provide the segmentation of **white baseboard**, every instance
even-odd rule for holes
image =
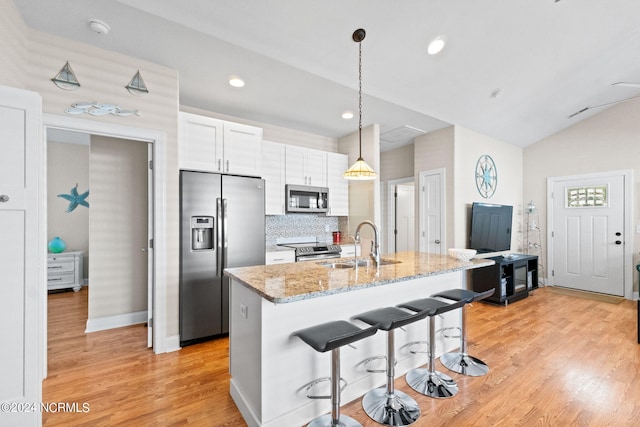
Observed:
[[[147,310],[144,311],[121,314],[113,316],[91,319],[87,320],[85,333],[87,333],[116,328],[138,324],[147,322]]]

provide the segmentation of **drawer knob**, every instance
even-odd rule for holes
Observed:
[[[5,194],[1,194],[3,195],[0,195],[0,202],[8,202],[9,200],[9,196]]]

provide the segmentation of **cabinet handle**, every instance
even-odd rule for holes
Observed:
[[[221,171],[221,159],[218,159],[217,164],[218,162],[217,169],[219,171]]]
[[[9,200],[9,196],[5,194],[1,194],[3,195],[0,195],[0,202],[8,202]]]
[[[437,239],[433,242],[436,244],[440,244],[441,243],[439,239]]]
[[[229,172],[229,160],[227,160],[226,163],[226,172]]]

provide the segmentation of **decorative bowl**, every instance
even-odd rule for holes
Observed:
[[[477,251],[473,249],[451,248],[447,251],[449,251],[449,255],[463,261],[468,261],[474,257],[476,255]]]

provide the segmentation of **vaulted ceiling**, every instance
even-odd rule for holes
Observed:
[[[515,145],[526,146],[587,118],[607,107],[590,108],[572,117],[568,117],[588,106],[596,106],[640,95],[640,86],[611,85],[617,82],[640,83],[640,0],[401,0],[242,0],[14,0],[29,27],[171,67],[179,71],[180,104],[337,138],[355,131],[358,125],[358,45],[350,38],[356,28],[364,28],[368,34],[363,42],[363,126],[379,122],[384,149],[393,148],[390,135],[395,130],[428,132],[454,123]],[[103,20],[112,28],[106,36],[94,33],[87,24],[90,18]],[[447,43],[438,55],[427,54],[428,43],[440,35]],[[233,88],[227,83],[230,75],[240,75],[247,84],[242,88]],[[354,119],[345,120],[340,117],[346,109],[356,113]],[[399,136],[395,145],[403,144],[408,138]]]

